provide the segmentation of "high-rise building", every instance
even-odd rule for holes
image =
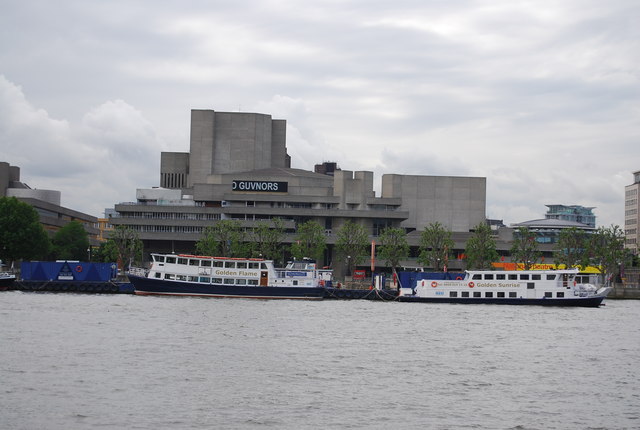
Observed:
[[[624,228],[625,232],[625,248],[630,249],[634,254],[638,255],[638,226],[640,223],[640,206],[638,197],[640,193],[640,171],[633,172],[634,178],[634,183],[625,187],[625,224]]]
[[[556,204],[552,205],[545,205],[549,208],[545,216],[546,219],[554,219],[575,222],[583,224],[595,228],[596,221],[596,217],[592,212],[595,207],[585,207],[577,205],[565,205]]]

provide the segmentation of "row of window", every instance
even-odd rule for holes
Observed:
[[[225,268],[238,269],[262,269],[267,270],[267,266],[265,262],[253,261],[231,261],[207,259],[199,259],[183,257],[165,256],[156,256],[156,262],[161,263],[187,265],[192,266]]]
[[[458,295],[459,292],[455,291],[450,291],[448,296],[454,298],[458,297],[467,298],[471,297],[476,298],[483,298],[483,292],[479,291],[473,291],[473,295],[471,296],[469,291],[463,291]],[[484,298],[506,298],[506,292],[496,292],[494,297],[494,292],[488,291],[484,293]],[[518,293],[514,291],[508,293],[508,298],[518,298]],[[564,298],[564,292],[556,292],[556,298]],[[549,298],[553,297],[553,292],[545,292],[545,298]]]
[[[486,273],[484,274],[473,274],[472,279],[475,280],[519,280],[542,280],[542,274],[490,274]],[[546,274],[546,280],[552,281],[556,279],[557,274]]]
[[[245,279],[223,278],[213,278],[201,276],[191,276],[183,275],[165,274],[164,277],[165,280],[173,280],[191,282],[211,283],[215,284],[230,285],[243,285],[258,286],[258,279]],[[161,273],[155,272],[155,278],[161,278]]]
[[[182,220],[202,220],[206,221],[213,220],[220,220],[222,215],[215,213],[185,213],[163,212],[140,212],[136,211],[134,212],[122,212],[122,218],[149,219],[159,219]]]

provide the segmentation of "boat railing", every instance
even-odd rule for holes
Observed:
[[[146,277],[148,273],[148,270],[144,268],[136,267],[131,267],[128,271],[127,273],[135,276]]]

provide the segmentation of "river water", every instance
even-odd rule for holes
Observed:
[[[587,309],[353,301],[277,301],[10,292],[0,292],[0,429],[414,429],[639,429],[640,421],[640,301],[607,301],[603,308]]]

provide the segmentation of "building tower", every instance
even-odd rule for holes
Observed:
[[[638,226],[640,223],[640,207],[638,198],[640,193],[640,171],[633,172],[634,178],[634,183],[625,187],[625,248],[632,250],[634,254],[638,255]]]

